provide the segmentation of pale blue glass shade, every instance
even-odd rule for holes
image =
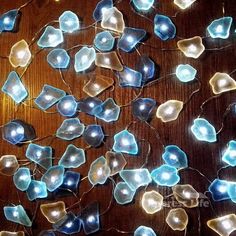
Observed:
[[[144,186],[150,185],[148,184],[151,183],[152,179],[150,174],[148,170],[148,169],[143,168],[141,169],[127,169],[120,171],[120,175],[121,177],[130,188],[131,190],[136,191],[139,187]]]
[[[136,192],[136,191],[131,189],[125,182],[121,182],[117,183],[113,194],[115,199],[118,204],[123,205],[132,202],[133,199]]]
[[[103,102],[99,108],[101,111],[96,113],[95,116],[100,119],[101,119],[106,122],[108,122],[117,121],[119,117],[120,113],[120,108],[115,102],[112,98],[108,98]]]
[[[78,148],[72,144],[69,144],[66,149],[66,150],[59,161],[58,164],[63,166],[66,168],[77,168],[86,162],[84,149]]]
[[[38,46],[42,48],[56,47],[57,46],[63,42],[64,40],[62,32],[60,29],[57,29],[52,26],[47,26],[44,32],[39,39],[37,43]]]
[[[162,155],[162,157],[166,164],[174,167],[178,169],[180,168],[184,168],[188,167],[188,162],[186,153],[179,148],[178,146],[174,145],[169,145],[165,147],[165,151]]]
[[[35,144],[32,143],[28,145],[26,152],[26,154],[25,154],[28,159],[38,164],[45,169],[47,169],[51,167],[52,165],[52,148],[49,146],[42,146]]]
[[[152,7],[154,3],[154,0],[132,0],[132,2],[136,10],[141,11],[149,11]]]
[[[63,233],[67,235],[76,234],[74,233],[79,233],[81,228],[81,222],[79,218],[74,215],[74,213],[70,212],[69,212],[57,222],[54,225],[53,223],[53,228],[57,231]]]
[[[102,51],[106,52],[112,50],[114,46],[115,40],[115,39],[109,31],[104,31],[102,32],[101,32],[97,34],[96,35],[94,40],[94,44],[96,48],[100,51]]]
[[[11,206],[6,206],[3,208],[4,212],[4,214],[7,220],[20,224],[25,226],[30,227],[32,226],[32,223],[22,205],[18,205],[13,207]]]
[[[134,116],[139,119],[143,121],[149,121],[153,115],[154,109],[156,106],[156,101],[154,99],[148,98],[139,98],[132,102],[132,112],[133,116]]]
[[[102,111],[102,110],[101,106],[102,102],[99,98],[95,97],[86,97],[88,98],[81,99],[78,103],[78,107],[79,111],[84,112],[87,114],[92,115],[92,116],[101,111]]]
[[[88,125],[85,130],[83,134],[83,137],[87,144],[93,147],[97,147],[101,145],[103,141],[104,137],[104,134],[101,126],[99,125]]]
[[[154,78],[155,73],[156,69],[155,63],[147,56],[140,56],[136,65],[136,70],[140,72],[142,75],[142,83],[147,83],[153,80]]]
[[[137,88],[141,87],[142,79],[142,75],[141,73],[130,68],[124,66],[122,71],[117,72],[116,74],[119,80],[119,85],[122,87],[137,87]]]
[[[46,198],[48,195],[47,190],[46,183],[42,182],[43,181],[32,180],[27,190],[26,189],[27,196],[30,201],[32,201],[36,199],[42,198]]]
[[[191,130],[196,139],[197,139],[200,141],[204,141],[212,143],[217,141],[217,136],[215,128],[205,119],[201,118],[197,118],[194,120],[194,124],[191,126]]]
[[[2,15],[1,14],[0,21],[0,32],[7,31],[13,31],[15,27],[16,20],[19,12],[18,9],[14,9],[12,10],[11,10],[7,12]]]
[[[230,199],[228,192],[229,182],[224,180],[216,179],[210,184],[210,185],[208,189],[211,194],[214,201],[219,201],[226,200]]]
[[[63,190],[68,190],[70,192],[74,192],[75,194],[78,190],[78,188],[80,180],[80,173],[72,171],[66,171],[64,175],[63,181],[62,185],[59,187],[59,191],[60,189]]]
[[[43,87],[43,88],[38,97],[34,100],[35,103],[40,109],[45,110],[49,109],[52,106],[57,103],[60,99],[66,95],[65,91],[62,90],[46,84]]]
[[[61,30],[65,32],[71,33],[79,29],[80,27],[80,25],[79,20],[77,15],[71,11],[65,11],[59,18],[59,25]]]
[[[48,191],[52,192],[58,188],[63,182],[64,171],[65,171],[64,167],[59,165],[55,166],[53,166],[48,169],[43,176],[42,175],[41,181],[46,183],[46,184]]]
[[[52,52],[51,50],[47,56],[47,61],[52,68],[59,69],[64,69],[68,68],[70,60],[70,58],[66,50],[57,48],[58,49],[53,49]]]
[[[158,14],[157,14],[154,19],[154,32],[156,36],[160,38],[160,39],[164,41],[175,38],[176,34],[176,28],[174,24],[170,18],[166,16]]]
[[[208,33],[209,33],[211,38],[216,38],[227,39],[229,37],[231,25],[232,25],[233,19],[232,17],[224,17],[217,19],[212,22],[207,28]]]
[[[93,15],[93,19],[96,21],[100,21],[102,18],[103,11],[106,9],[112,8],[113,6],[113,0],[102,0],[98,2],[94,10]]]
[[[4,84],[2,88],[2,91],[8,95],[17,103],[21,103],[28,95],[28,93],[25,87],[22,83],[18,75],[15,71],[12,71],[8,76],[8,77]]]
[[[64,140],[72,140],[79,137],[83,134],[85,126],[83,126],[85,125],[79,122],[81,121],[77,118],[70,118],[65,120],[64,120],[61,125],[57,130],[56,133],[56,137],[57,137]]]
[[[232,202],[236,203],[236,182],[230,182],[228,185],[227,191],[228,195],[230,198]]]
[[[119,48],[125,52],[129,52],[135,49],[136,45],[142,40],[143,40],[146,35],[146,31],[142,29],[126,27],[121,37],[118,41],[118,45],[117,43],[118,48]]]
[[[71,117],[75,115],[77,111],[78,106],[77,102],[74,97],[75,96],[70,95],[66,95],[68,96],[65,96],[58,102],[57,107],[58,112],[63,116],[67,117]]]
[[[81,219],[84,231],[85,234],[88,235],[96,232],[99,231],[100,227],[99,212],[99,206],[97,202],[95,202],[87,206],[81,211],[80,218]]]
[[[133,134],[126,130],[124,130],[114,135],[114,141],[113,150],[116,152],[126,153],[129,154],[134,155],[138,154],[138,146],[135,138]]]
[[[135,230],[134,235],[135,236],[156,236],[156,234],[152,228],[144,226],[140,226]]]
[[[13,181],[16,188],[22,191],[26,191],[28,188],[30,184],[31,180],[31,176],[29,168],[23,167],[22,167],[18,169],[15,173],[13,177]]]
[[[181,64],[177,66],[176,71],[176,75],[177,77],[180,81],[186,83],[184,82],[189,82],[195,79],[197,72],[197,70],[190,65],[188,64]]]
[[[223,161],[229,165],[234,167],[235,165],[236,167],[236,141],[232,140],[228,143],[228,146],[224,153],[222,157],[222,161]]]
[[[151,176],[154,181],[159,185],[162,186],[166,186],[171,187],[175,185],[180,181],[180,177],[179,176],[176,168],[165,164],[155,169],[151,172]]]
[[[75,62],[74,67],[76,72],[83,72],[87,70],[91,67],[95,60],[96,56],[96,52],[94,48],[90,47],[83,46],[75,55]]]
[[[110,175],[110,168],[108,167],[106,159],[102,156],[101,156],[91,163],[90,168],[88,173],[88,177],[89,181],[92,185],[103,184],[105,183],[107,179]]]
[[[20,120],[13,120],[3,126],[2,129],[2,138],[8,142],[14,145],[19,144],[22,142],[32,140],[36,137],[34,129],[32,126]]]

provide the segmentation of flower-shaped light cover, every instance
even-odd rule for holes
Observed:
[[[171,187],[175,185],[180,181],[180,177],[179,176],[176,168],[165,164],[155,169],[151,172],[151,176],[154,181],[155,182],[159,185],[162,186],[166,186]]]
[[[124,130],[114,135],[114,140],[113,149],[115,152],[128,153],[126,154],[137,155],[138,153],[138,146],[135,138],[134,135],[127,130]]]
[[[122,170],[119,172],[120,176],[130,188],[131,190],[136,191],[139,187],[143,186],[147,186],[152,180],[149,172],[148,169],[143,168],[141,169],[128,169]]]
[[[30,201],[32,201],[36,199],[42,198],[46,198],[48,196],[46,183],[42,182],[43,181],[31,180],[30,184],[27,190],[26,189],[27,196]]]
[[[175,209],[171,209],[168,214],[166,218],[166,223],[174,230],[182,231],[186,229],[188,222],[188,216],[185,210],[181,208],[177,208]]]
[[[31,176],[29,168],[24,167],[20,167],[15,173],[13,177],[13,181],[16,188],[22,191],[26,191],[28,188],[30,184],[31,180]]]
[[[28,95],[28,93],[25,87],[22,83],[21,80],[18,75],[15,71],[13,71],[9,73],[8,77],[3,86],[1,90],[8,95],[17,103],[21,103]]]
[[[45,110],[46,110],[55,104],[63,97],[66,95],[65,91],[62,90],[49,85],[45,84],[42,89],[42,90],[38,96],[34,101],[35,103],[40,109]]]
[[[1,155],[0,162],[0,174],[7,175],[5,176],[10,176],[14,175],[14,174],[17,170],[19,168],[19,164],[17,159],[15,155],[3,155],[2,157]]]
[[[212,182],[208,188],[209,192],[210,192],[214,201],[219,201],[231,199],[228,193],[229,184],[230,185],[228,181],[222,180],[221,180],[217,178],[213,181]]]
[[[83,134],[83,137],[87,144],[93,147],[99,147],[102,143],[104,138],[104,134],[101,126],[99,125],[88,125],[85,130]]]
[[[186,153],[179,148],[178,146],[174,145],[169,145],[165,147],[165,151],[162,155],[163,161],[164,159],[165,163],[178,169],[181,168],[186,168],[188,166],[188,162]]]
[[[92,185],[100,184],[104,184],[109,176],[110,176],[110,169],[108,165],[107,164],[107,160],[102,156],[101,156],[91,163],[90,168],[88,173],[88,177],[89,181]]]
[[[236,167],[236,141],[232,140],[228,143],[228,146],[226,150],[224,152],[222,157],[222,161],[223,161],[229,165],[234,167],[235,165]]]
[[[80,123],[80,120],[77,118],[70,118],[65,120],[64,120],[59,128],[57,129],[56,134],[57,137],[64,140],[72,140],[79,137],[83,134],[85,128],[84,124]]]
[[[186,83],[187,82],[193,81],[195,79],[197,72],[197,70],[190,65],[188,64],[181,64],[177,66],[176,71],[176,75],[178,79],[182,82]]]
[[[208,33],[209,33],[211,38],[216,38],[227,39],[229,37],[231,25],[232,25],[233,19],[232,17],[223,17],[218,19],[217,19],[212,22],[211,23],[207,28]]]
[[[140,226],[135,230],[134,235],[135,236],[156,236],[156,234],[152,228],[144,226]]]
[[[60,29],[64,32],[71,33],[77,30],[79,30],[80,26],[79,20],[77,15],[71,11],[65,11],[59,18],[59,23]]]
[[[0,16],[0,32],[9,31],[13,31],[15,27],[15,25],[19,11],[18,9],[14,9],[12,10],[11,10],[7,12]]]
[[[37,43],[38,46],[42,48],[56,47],[57,46],[63,42],[64,40],[62,32],[60,29],[57,29],[52,26],[47,26],[44,32],[39,39]]]
[[[217,140],[217,136],[216,131],[213,125],[212,125],[205,119],[201,118],[197,118],[193,120],[195,121],[194,122],[192,126],[191,125],[191,130],[196,139],[200,140],[198,141],[212,142],[216,142]]]
[[[153,6],[154,2],[154,0],[132,0],[132,2],[134,6],[137,11],[142,11],[146,12],[150,10]]]
[[[85,153],[83,149],[79,148],[78,148],[72,144],[69,144],[66,149],[64,153],[58,163],[58,164],[63,166],[66,168],[77,168],[86,162]]]
[[[18,205],[16,206],[6,206],[3,208],[4,212],[4,214],[7,220],[20,224],[25,226],[30,227],[32,226],[32,223],[27,214],[25,210],[22,206],[23,205]]]
[[[78,103],[78,110],[87,114],[91,115],[95,115],[96,113],[101,111],[103,109],[99,106],[101,106],[102,102],[99,98],[95,97],[86,97],[88,98],[81,99]]]
[[[109,9],[113,7],[113,0],[102,0],[98,2],[94,10],[93,14],[93,18],[96,22],[102,20],[102,17],[104,9]]]
[[[70,62],[70,58],[66,50],[58,48],[56,48],[49,52],[49,54],[47,56],[47,61],[52,68],[59,69],[64,69],[68,68]]]
[[[117,203],[121,205],[127,204],[131,202],[132,202],[134,196],[136,192],[136,191],[131,189],[127,183],[123,182],[120,182],[116,184],[113,195]]]
[[[77,106],[77,102],[74,97],[75,96],[69,95],[65,96],[57,103],[57,109],[59,113],[63,116],[70,117],[74,116],[76,114],[78,105]]]
[[[114,46],[115,40],[115,39],[109,31],[104,31],[97,33],[94,40],[94,44],[97,49],[102,52],[106,52],[112,50]]]

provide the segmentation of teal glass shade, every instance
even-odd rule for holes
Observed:
[[[57,48],[58,49],[53,49],[52,52],[51,50],[47,56],[47,61],[52,68],[59,69],[64,69],[68,68],[70,60],[70,58],[66,50]]]
[[[9,32],[14,30],[16,23],[17,17],[19,13],[19,10],[18,9],[14,9],[12,10],[11,10],[7,12],[0,16],[0,32],[9,31]]]
[[[36,199],[46,198],[48,196],[46,184],[44,182],[35,180],[32,180],[27,190],[26,191],[27,196],[30,201],[32,201]]]
[[[156,236],[156,234],[152,228],[144,226],[140,226],[135,230],[134,235],[135,236]]]
[[[118,204],[123,205],[132,202],[133,199],[136,192],[136,191],[131,189],[127,183],[123,182],[118,182],[120,183],[117,183],[113,194],[115,199]]]
[[[79,20],[77,15],[71,11],[65,11],[59,18],[59,23],[60,29],[64,32],[72,33],[73,32],[77,30],[79,30],[80,26]]]
[[[230,198],[232,202],[236,203],[236,182],[230,182],[228,185],[227,191],[228,195]]]
[[[232,140],[228,143],[228,146],[224,153],[222,157],[222,161],[223,161],[229,165],[233,167],[235,167],[236,165],[236,141]]]
[[[197,72],[197,70],[190,65],[188,64],[181,64],[177,66],[176,71],[176,75],[178,79],[182,82],[185,82],[183,83],[189,82],[195,79]]]
[[[96,35],[94,40],[94,44],[96,48],[100,51],[104,52],[111,51],[113,49],[115,41],[115,39],[109,31],[105,31],[101,32],[97,34]]]
[[[148,11],[153,7],[154,1],[155,0],[132,0],[132,2],[136,10],[141,11]]]
[[[30,184],[31,180],[31,176],[29,168],[23,167],[22,167],[18,169],[15,173],[13,177],[13,180],[15,187],[21,191],[26,191],[28,188]]]

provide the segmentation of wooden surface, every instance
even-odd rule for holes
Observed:
[[[138,49],[141,54],[149,55],[160,67],[160,75],[164,76],[174,72],[177,65],[181,63],[191,63],[198,71],[198,77],[202,84],[202,90],[187,104],[177,120],[173,122],[165,124],[155,117],[151,123],[158,131],[164,144],[175,144],[179,146],[187,153],[190,166],[199,170],[211,180],[217,177],[217,170],[224,165],[221,160],[221,155],[228,141],[235,138],[236,123],[235,109],[225,119],[225,126],[218,138],[218,142],[211,144],[196,141],[190,132],[190,126],[199,113],[201,103],[212,95],[208,82],[215,72],[224,72],[229,73],[235,69],[236,60],[235,33],[228,40],[215,40],[205,39],[204,43],[207,49],[232,44],[234,45],[224,50],[207,51],[197,60],[186,58],[181,52],[174,50],[159,50],[162,48],[175,50],[178,37],[186,38],[198,35],[205,36],[207,26],[213,20],[222,16],[222,0],[199,0],[189,9],[179,12],[173,20],[177,27],[177,38],[171,41],[163,42],[153,35],[153,24],[132,11],[128,0],[124,0],[117,6],[124,14],[126,26],[143,28],[149,32],[149,38],[145,43],[155,46],[156,49],[142,45]],[[93,24],[92,13],[98,0],[61,0],[57,2],[50,0],[33,0],[32,4],[23,9],[17,33],[4,33],[0,35],[0,56],[8,56],[12,45],[22,39],[30,42],[36,32],[47,23],[57,19],[64,10],[71,10],[77,13],[83,21],[84,26]],[[165,208],[160,212],[153,215],[147,215],[140,206],[140,199],[144,190],[139,190],[133,203],[126,206],[119,206],[113,201],[112,207],[101,219],[101,228],[106,229],[113,227],[126,231],[133,231],[140,225],[150,226],[161,236],[183,235],[183,232],[174,232],[167,225],[164,220],[170,208]],[[0,92],[0,123],[3,124],[15,118],[21,119],[33,125],[38,137],[43,137],[54,133],[64,119],[59,114],[46,114],[38,110],[19,104],[17,111],[13,100]],[[49,50],[45,50],[36,56],[23,78],[24,83],[30,94],[30,98],[36,97],[45,83],[62,89],[67,91],[67,87],[62,82],[59,73],[51,68],[46,61],[46,56]],[[236,205],[230,201],[216,203],[213,202],[214,213],[209,205],[196,209],[186,209],[189,216],[189,221],[187,235],[217,235],[206,227],[206,221],[214,217],[236,212]],[[143,97],[152,97],[160,104],[170,99],[187,100],[189,95],[197,88],[197,83],[183,84],[177,81],[175,77],[169,77],[143,90]],[[123,129],[134,119],[130,107],[122,108],[120,119],[115,123],[109,124],[99,121],[107,135],[106,144],[99,148],[87,150],[87,163],[77,170],[86,177],[91,162],[101,155],[105,154],[106,150],[111,147],[113,135]],[[0,176],[0,230],[18,231],[23,228],[5,220],[3,213],[3,206],[11,203],[18,204],[17,192],[10,177]],[[146,139],[151,143],[152,151],[148,164],[150,170],[162,164],[161,155],[163,151],[153,131],[143,123],[139,122],[129,128],[139,140]],[[234,92],[223,95],[209,103],[205,108],[204,115],[218,130],[221,125],[222,115],[229,104],[236,100]],[[100,203],[101,212],[105,210],[110,200],[112,188],[110,182],[108,184],[94,188],[82,201],[82,206],[86,206],[89,202],[96,201]],[[86,96],[82,91],[82,87],[88,77],[74,73],[73,59],[69,70],[64,73],[66,81],[72,86],[74,96],[79,99]],[[181,171],[181,183],[190,184],[198,191],[203,193],[207,190],[209,183],[197,173],[191,170]],[[92,44],[94,36],[94,28],[66,36],[62,48],[68,48],[77,44]],[[100,96],[101,100],[111,96],[120,104],[128,103],[135,96],[132,89],[121,89],[116,82],[115,89],[107,91]],[[162,14],[172,16],[179,11],[172,0],[164,0],[156,5],[156,9],[148,15],[152,20],[156,12]],[[0,139],[0,155],[13,154],[20,159],[25,159],[26,144],[18,148]],[[126,156],[129,168],[139,167],[143,163],[147,149],[147,143],[140,142],[141,153],[139,157]],[[38,209],[32,231],[32,235],[37,235],[42,229],[51,229],[50,225]],[[26,0],[1,0],[0,14],[2,14],[8,10],[16,8],[24,4]],[[7,59],[0,59],[0,86],[2,86],[9,72],[13,69]],[[28,200],[25,193],[18,192],[21,204],[25,207],[30,217],[32,217],[37,204]],[[60,157],[70,142],[55,139],[52,143],[55,157]],[[130,54],[120,53],[125,64],[133,68],[138,58],[138,54],[134,52]],[[236,7],[235,0],[225,0],[225,15],[236,17]],[[236,181],[235,168],[222,171],[222,179]],[[78,114],[81,121],[86,124],[94,124],[94,119],[84,114]],[[86,180],[81,183],[79,195],[91,188]],[[111,76],[117,81],[112,73],[106,70],[98,69],[94,72],[107,76]],[[80,147],[86,147],[82,138],[73,141],[72,143]],[[95,235],[121,235],[114,231],[107,232],[103,230]],[[166,187],[157,189],[164,195],[169,195],[172,191]],[[67,206],[76,201],[75,197],[64,198]],[[46,139],[36,143],[47,146],[51,140]],[[200,210],[201,232],[198,232],[198,214]],[[38,49],[35,43],[31,48],[33,55]],[[72,59],[77,50],[73,50],[71,53]],[[74,209],[74,213],[79,213],[79,209]],[[48,202],[43,200],[38,203]]]

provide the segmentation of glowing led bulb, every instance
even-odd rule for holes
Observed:
[[[180,8],[184,10],[185,9],[191,6],[196,0],[174,0],[174,4],[175,4]]]
[[[166,222],[172,229],[173,230],[183,231],[187,227],[188,221],[188,216],[185,210],[181,208],[178,208],[170,210],[166,218]]]

